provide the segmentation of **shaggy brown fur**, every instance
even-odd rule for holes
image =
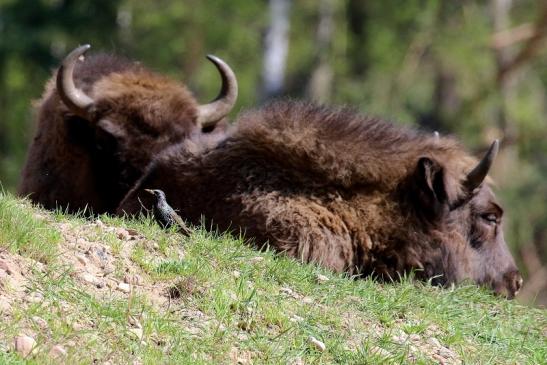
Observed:
[[[501,211],[486,183],[465,204],[453,209],[449,208],[464,195],[461,182],[476,163],[456,141],[406,129],[378,119],[364,117],[347,109],[332,109],[303,103],[279,102],[262,109],[245,113],[218,146],[201,151],[191,143],[172,149],[154,163],[121,204],[119,212],[136,213],[142,204],[150,206],[143,188],[163,189],[171,206],[196,225],[203,216],[222,230],[242,231],[260,247],[266,242],[277,250],[306,262],[315,262],[335,271],[395,278],[411,269],[417,269],[419,278],[431,278],[440,283],[454,283],[469,278],[512,297],[519,288],[521,279],[504,241],[501,226]]]
[[[24,196],[29,195],[31,199],[47,208],[61,207],[73,212],[87,207],[95,213],[112,212],[152,158],[166,147],[199,132],[196,122],[197,102],[188,90],[181,84],[148,71],[139,64],[112,55],[95,55],[77,63],[74,74],[75,84],[96,101],[89,120],[76,115],[61,101],[55,86],[55,74],[49,82],[42,99],[36,103],[38,124],[36,134],[29,150],[18,193]]]

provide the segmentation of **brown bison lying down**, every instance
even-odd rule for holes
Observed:
[[[237,95],[237,82],[231,69],[221,60],[213,56],[208,57],[218,69],[222,77],[222,89],[218,98],[209,104],[199,105],[184,85],[151,72],[138,63],[116,56],[102,54],[90,57],[84,61],[79,60],[90,46],[81,46],[68,55],[61,67],[47,85],[44,95],[37,105],[37,131],[29,151],[18,192],[47,208],[61,207],[70,211],[77,211],[86,207],[95,213],[112,212],[155,155],[165,148],[193,135],[200,134],[203,128],[211,129],[228,114],[235,102]]]
[[[399,127],[384,121],[365,117],[351,111],[292,102],[278,102],[264,108],[245,113],[218,146],[200,152],[191,141],[169,151],[152,163],[146,174],[122,202],[119,211],[133,214],[151,203],[144,188],[164,189],[170,204],[186,219],[198,225],[202,216],[222,230],[242,231],[259,246],[267,242],[272,247],[302,261],[318,263],[335,271],[392,278],[414,269],[419,277],[441,284],[456,283],[468,278],[512,298],[520,288],[522,281],[504,240],[502,229],[503,212],[485,178],[498,149],[497,140],[480,163],[470,157],[456,141]]]

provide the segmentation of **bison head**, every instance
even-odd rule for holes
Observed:
[[[113,155],[118,156],[128,163],[142,170],[159,151],[195,133],[212,128],[230,112],[237,98],[237,82],[234,74],[227,64],[220,59],[211,55],[207,57],[218,69],[222,78],[222,88],[217,98],[209,104],[198,105],[185,87],[169,80],[141,69],[137,72],[114,73],[97,81],[91,89],[91,95],[76,87],[73,78],[74,68],[79,58],[90,48],[88,44],[76,49],[66,57],[57,74],[56,85],[60,98],[72,113],[87,121],[95,127],[98,147],[113,149]]]
[[[419,266],[423,269],[425,276],[429,278],[433,277],[436,282],[446,284],[458,282],[469,279],[479,284],[491,287],[497,293],[513,298],[522,286],[522,279],[505,242],[502,226],[503,211],[485,179],[498,151],[499,142],[495,141],[481,161],[465,174],[467,163],[460,164],[464,179],[459,179],[458,168],[449,168],[434,157],[423,157],[418,160],[416,169],[411,179],[410,199],[415,215],[420,218],[417,226],[410,228],[424,233],[423,240],[429,241],[436,253],[420,260]]]

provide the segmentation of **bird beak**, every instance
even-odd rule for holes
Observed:
[[[143,190],[151,194],[154,194],[154,191],[150,189],[145,189]]]

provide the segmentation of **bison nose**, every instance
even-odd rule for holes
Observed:
[[[523,283],[523,279],[518,270],[514,270],[504,274],[504,278],[506,290],[506,294],[509,300],[510,299],[514,298],[518,293],[521,288]]]

